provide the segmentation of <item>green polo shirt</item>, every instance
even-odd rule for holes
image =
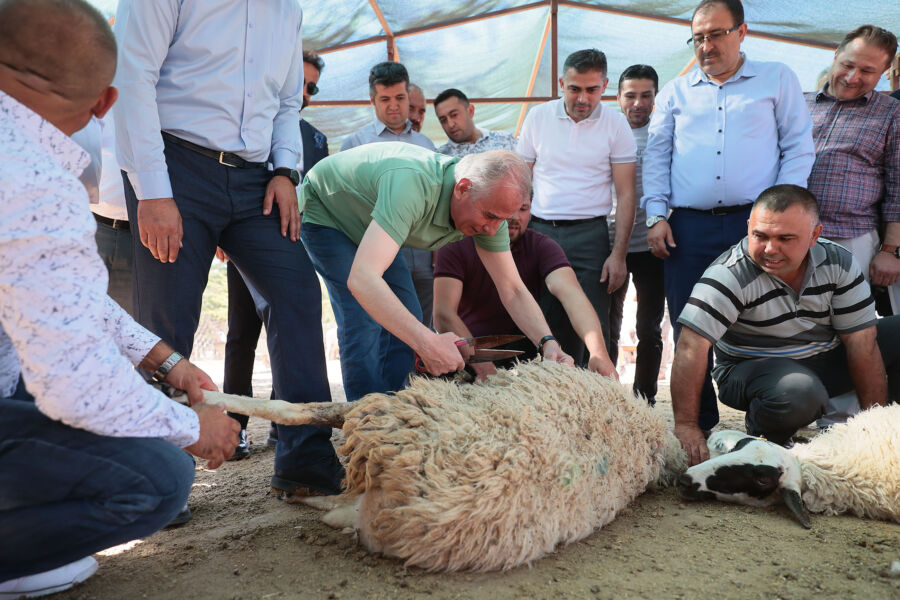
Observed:
[[[400,246],[433,250],[466,237],[451,221],[450,208],[455,166],[459,159],[440,154],[407,143],[385,142],[359,146],[328,157],[317,163],[307,174],[301,187],[299,203],[304,222],[330,227],[342,232],[358,245],[373,218]],[[510,249],[507,225],[504,221],[494,236],[480,234],[473,237],[478,246],[489,251],[505,251]]]

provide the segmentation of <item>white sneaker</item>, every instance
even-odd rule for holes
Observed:
[[[33,598],[48,595],[66,590],[87,579],[97,571],[98,563],[91,555],[49,571],[0,582],[0,600],[17,600],[21,598]]]

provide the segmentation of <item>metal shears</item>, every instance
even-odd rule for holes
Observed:
[[[522,335],[491,335],[459,339],[455,342],[464,356],[463,348],[471,347],[471,355],[464,361],[468,364],[484,362],[492,362],[509,358],[524,354],[522,350],[499,350],[493,348],[526,338]],[[416,370],[421,373],[427,373],[426,366],[420,357],[416,354],[415,361]]]

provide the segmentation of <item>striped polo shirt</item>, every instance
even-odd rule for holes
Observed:
[[[810,259],[799,295],[780,279],[767,273],[753,261],[748,251],[748,238],[746,237],[712,263],[695,286],[678,322],[692,329],[715,344],[718,362],[729,363],[753,358],[782,357],[802,359],[833,349],[841,343],[838,334],[850,333],[875,325],[877,318],[873,298],[859,266],[847,249],[822,237],[809,251]]]

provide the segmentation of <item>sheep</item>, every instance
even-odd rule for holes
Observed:
[[[717,432],[707,441],[711,454],[716,457],[690,468],[678,479],[677,486],[682,497],[689,499],[713,498],[757,506],[771,505],[782,499],[799,522],[806,528],[812,527],[807,511],[832,515],[849,512],[862,517],[900,522],[900,404],[873,407],[860,413],[843,424],[836,424],[806,444],[798,444],[788,450],[778,445],[734,431]]]
[[[530,362],[492,376],[485,384],[463,385],[437,379],[415,378],[408,388],[391,395],[373,393],[352,404],[289,404],[279,401],[261,401],[210,393],[207,399],[235,412],[271,419],[284,424],[339,424],[343,415],[344,444],[340,452],[347,457],[345,491],[337,501],[309,499],[311,505],[336,508],[324,518],[331,525],[353,524],[365,548],[429,571],[480,571],[505,570],[534,561],[562,544],[582,539],[609,522],[650,484],[671,482],[686,466],[686,456],[659,413],[627,392],[619,383],[594,373],[549,362]]]

